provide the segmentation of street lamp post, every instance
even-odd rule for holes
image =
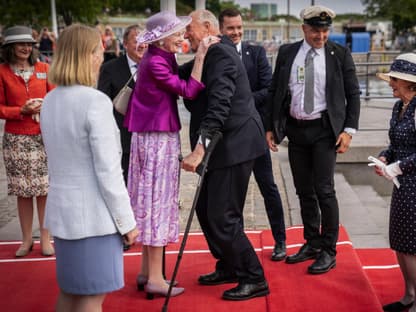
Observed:
[[[52,25],[52,29],[57,39],[58,35],[59,37],[57,23],[56,13],[56,9],[55,0],[51,0],[51,13]]]
[[[286,38],[287,42],[290,42],[290,0],[287,0],[287,27]]]
[[[160,10],[163,11],[169,11],[175,14],[176,14],[176,1],[174,0],[161,0],[160,3]]]

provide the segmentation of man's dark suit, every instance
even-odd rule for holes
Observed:
[[[98,89],[108,95],[113,100],[115,97],[129,79],[131,77],[131,73],[126,54],[115,59],[109,61],[103,64],[100,70],[98,85]],[[120,135],[123,154],[122,157],[122,166],[124,179],[127,185],[130,152],[131,134],[123,125],[124,116],[113,109],[115,119],[120,130]],[[132,79],[129,85],[134,90],[134,80]]]
[[[256,254],[242,227],[243,209],[250,175],[252,170],[253,160],[264,153],[266,149],[263,127],[252,98],[246,72],[232,43],[228,38],[222,37],[221,43],[211,46],[206,55],[201,81],[207,86],[194,101],[185,101],[186,106],[191,113],[190,128],[190,134],[192,150],[195,146],[200,132],[209,132],[220,131],[224,135],[212,155],[202,188],[196,210],[199,221],[213,255],[217,260],[217,270],[224,271],[228,274],[236,273],[240,283],[255,283],[264,281],[264,272]],[[185,78],[190,73],[192,62],[180,66],[180,75]]]
[[[304,226],[304,236],[307,242],[314,248],[320,248],[333,257],[336,253],[336,243],[338,236],[339,210],[334,188],[334,172],[336,157],[336,149],[335,142],[340,133],[346,128],[358,129],[358,124],[360,108],[360,92],[357,78],[355,74],[355,66],[350,52],[345,48],[337,44],[328,41],[325,46],[326,76],[326,88],[325,92],[327,111],[322,113],[322,118],[311,122],[300,122],[289,118],[289,110],[291,101],[289,82],[292,64],[303,42],[302,41],[280,47],[267,102],[268,114],[266,121],[266,130],[274,132],[274,138],[278,144],[287,134],[289,141],[289,159],[298,196],[300,201],[302,218]]]
[[[254,163],[253,172],[258,185],[264,200],[265,207],[274,239],[276,244],[284,243],[286,239],[283,209],[280,194],[274,180],[270,151],[268,149],[264,155],[257,158]],[[241,57],[249,79],[250,85],[256,108],[263,120],[265,117],[265,109],[267,93],[272,79],[272,71],[266,56],[265,48],[259,46],[251,45],[245,42],[241,42]]]
[[[351,55],[347,49],[330,41],[325,45],[326,63],[326,99],[328,106],[328,115],[333,133],[335,137],[339,135],[345,127],[358,129],[358,124],[360,108],[360,102],[359,98],[360,92],[358,83],[355,73],[355,66]],[[303,41],[300,41],[295,43],[281,46],[279,52],[271,85],[269,92],[268,111],[273,116],[268,116],[266,123],[267,130],[273,130],[275,138],[279,138],[278,143],[283,139],[286,134],[285,126],[291,99],[288,82],[290,77],[291,66]]]

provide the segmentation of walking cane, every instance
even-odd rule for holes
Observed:
[[[162,312],[167,312],[168,304],[170,299],[171,293],[173,286],[179,267],[180,262],[182,258],[188,236],[191,226],[196,207],[202,186],[205,174],[207,171],[209,160],[214,149],[218,142],[222,138],[222,134],[220,132],[216,132],[212,137],[210,142],[206,148],[204,157],[201,163],[198,167],[197,172],[200,176],[198,180],[197,186],[189,216],[187,222],[184,234],[179,251],[171,280],[169,284],[169,288],[165,300],[164,304],[162,308]]]

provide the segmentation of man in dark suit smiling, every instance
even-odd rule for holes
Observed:
[[[241,14],[237,9],[230,8],[221,12],[218,19],[221,33],[229,37],[236,46],[242,60],[248,76],[253,97],[254,97],[256,108],[263,120],[264,119],[266,96],[271,81],[272,71],[267,59],[265,49],[261,46],[251,45],[246,42],[242,41],[243,31],[243,24]],[[285,243],[286,239],[284,216],[280,194],[274,180],[271,156],[269,150],[255,160],[253,171],[255,178],[264,199],[264,202],[275,244],[271,259],[275,261],[279,261],[284,259],[286,255],[286,247]]]
[[[136,75],[140,61],[144,53],[147,49],[147,45],[145,44],[137,46],[136,37],[142,29],[137,25],[132,25],[127,27],[123,35],[123,43],[126,53],[119,57],[103,64],[100,70],[98,85],[98,90],[99,90],[105,93],[113,100],[119,92],[133,74]],[[123,154],[122,157],[122,162],[123,174],[126,185],[127,185],[131,137],[131,133],[123,126],[124,116],[115,110],[113,110],[116,121],[119,128]],[[133,89],[134,88],[136,77],[128,85]]]
[[[133,75],[137,76],[138,65],[144,53],[147,49],[147,45],[137,45],[136,37],[142,29],[137,25],[132,25],[127,27],[123,35],[123,44],[126,52],[125,55],[120,56],[105,63],[101,66],[97,89],[105,93],[113,100],[130,78]],[[122,148],[122,155],[121,164],[123,171],[123,176],[126,186],[127,184],[130,152],[131,134],[128,129],[123,126],[124,116],[115,110],[113,110],[114,116],[120,132],[120,137]],[[130,81],[129,86],[134,90],[135,79]],[[131,246],[125,244],[123,248],[126,252]]]
[[[266,120],[267,140],[271,149],[277,152],[277,145],[286,135],[289,140],[288,153],[295,186],[299,198],[306,242],[297,253],[286,258],[287,263],[296,263],[311,259],[316,259],[308,268],[308,272],[312,274],[325,273],[336,266],[336,245],[339,229],[339,209],[334,187],[334,172],[337,153],[343,153],[347,151],[353,135],[358,127],[360,107],[360,90],[351,53],[346,48],[327,40],[335,13],[331,9],[318,5],[305,8],[300,15],[303,22],[302,28],[305,40],[281,46],[279,52],[267,101],[269,116]]]
[[[182,167],[188,171],[195,171],[202,160],[209,140],[215,132],[222,132],[222,138],[214,150],[202,186],[196,209],[197,216],[213,256],[217,259],[216,268],[214,272],[200,276],[198,282],[203,285],[214,285],[238,282],[237,286],[225,291],[222,297],[227,300],[244,300],[266,295],[270,292],[264,276],[264,271],[253,247],[244,232],[243,223],[243,209],[250,176],[255,159],[265,153],[266,147],[263,128],[260,117],[255,108],[246,72],[230,39],[224,35],[219,43],[211,46],[206,54],[201,81],[207,86],[194,101],[185,101],[186,107],[191,111],[190,134],[192,153],[184,158]],[[218,21],[215,16],[207,10],[198,10],[191,13],[192,22],[187,26],[185,36],[190,42],[192,48],[195,52],[201,40],[209,35],[219,35]],[[188,63],[179,68],[182,74],[190,72]]]

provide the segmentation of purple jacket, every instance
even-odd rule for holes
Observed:
[[[178,75],[178,66],[174,54],[169,52],[164,51],[150,44],[148,50],[140,63],[140,70],[133,94],[130,100],[127,112],[124,121],[124,126],[128,128],[130,132],[175,132],[180,130],[181,126],[179,119],[178,108],[177,103],[178,95],[188,99],[194,99],[205,86],[201,83],[190,77],[188,81],[181,80]]]

